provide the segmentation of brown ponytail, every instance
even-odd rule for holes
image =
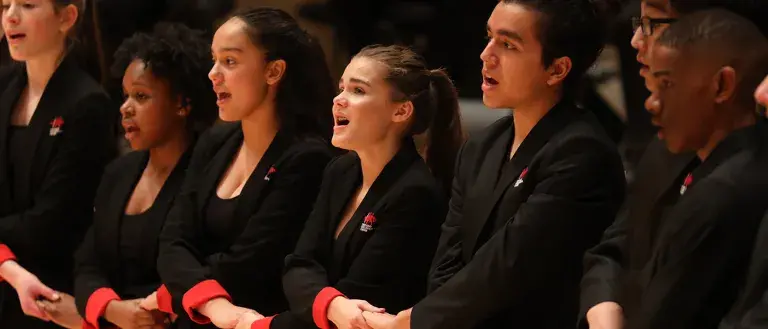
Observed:
[[[95,79],[103,84],[107,82],[109,77],[109,73],[108,69],[109,65],[104,54],[98,12],[95,0],[52,0],[56,8],[60,9],[73,4],[78,10],[78,19],[67,40],[69,54],[75,57],[80,66],[90,74]]]
[[[385,65],[388,70],[385,80],[391,85],[394,91],[392,96],[394,101],[409,101],[413,103],[414,111],[411,127],[410,135],[417,135],[427,132],[426,151],[422,152],[428,165],[446,192],[450,191],[453,175],[453,167],[457,153],[463,138],[463,134],[459,109],[457,92],[451,80],[443,70],[427,70],[424,59],[409,48],[397,45],[389,46],[372,45],[364,48],[354,57],[363,57],[375,60]]]
[[[427,132],[427,140],[425,156],[425,160],[435,176],[439,180],[446,191],[450,191],[454,173],[453,169],[458,150],[464,138],[457,92],[453,83],[443,69],[427,71],[431,80],[429,93],[434,112],[432,119]]]

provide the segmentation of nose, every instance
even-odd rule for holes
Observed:
[[[18,25],[20,22],[20,17],[19,13],[18,6],[14,4],[11,4],[8,9],[4,10],[2,16],[3,26],[5,29],[9,25]]]
[[[644,52],[645,50],[645,37],[642,32],[642,30],[640,27],[636,28],[633,35],[631,39],[631,46],[635,49],[639,51]]]
[[[481,52],[480,57],[486,67],[493,67],[497,65],[498,63],[498,58],[493,51],[492,46],[493,42],[492,40],[487,43],[487,44],[483,51]]]
[[[333,104],[334,108],[338,107],[340,108],[344,108],[348,106],[348,101],[344,96],[344,92],[340,93],[333,99]]]
[[[211,80],[214,86],[221,84],[222,80],[222,75],[218,69],[218,65],[214,63],[214,65],[211,69],[208,74],[209,79]]]
[[[122,104],[120,107],[120,112],[123,119],[132,117],[133,115],[133,108],[130,103],[130,98],[126,98],[126,99]]]
[[[647,111],[653,115],[658,115],[662,107],[661,101],[655,93],[652,93],[646,100],[644,104],[645,107]]]

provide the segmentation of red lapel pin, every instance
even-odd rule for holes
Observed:
[[[680,191],[680,195],[682,195],[685,193],[692,182],[693,180],[692,174],[690,173],[688,173],[684,180],[683,184],[681,186]]]
[[[363,222],[360,228],[360,231],[364,232],[368,232],[372,230],[374,225],[376,221],[376,219],[373,213],[368,213],[365,217]]]
[[[514,187],[517,187],[523,183],[528,171],[528,167],[524,168],[520,175],[516,181],[514,185]]]
[[[277,171],[275,167],[273,165],[268,171],[264,178],[265,181],[270,181],[271,175],[273,174]]]
[[[64,122],[63,118],[60,116],[55,117],[51,122],[51,127],[49,131],[49,135],[52,136],[56,136],[64,131],[62,129]]]

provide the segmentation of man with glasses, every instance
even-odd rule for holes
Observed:
[[[582,282],[580,326],[596,329],[623,329],[625,317],[624,306],[620,304],[621,296],[631,296],[641,293],[626,285],[625,275],[639,270],[648,261],[660,224],[660,220],[676,203],[680,193],[675,194],[686,181],[687,174],[699,166],[700,160],[692,153],[671,154],[662,141],[657,138],[651,141],[636,167],[634,184],[630,186],[628,195],[623,207],[615,222],[605,233],[602,242],[585,255],[585,270]],[[630,45],[638,51],[637,59],[641,66],[640,73],[646,80],[647,87],[650,81],[648,62],[650,49],[661,33],[683,15],[712,8],[723,8],[739,14],[758,24],[764,35],[768,32],[765,17],[768,4],[763,0],[644,0],[641,4],[641,17],[634,19],[636,29]]]

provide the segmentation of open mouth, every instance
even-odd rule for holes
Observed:
[[[498,85],[498,81],[489,76],[485,75],[484,74],[483,79],[485,84],[492,86]]]
[[[335,125],[340,127],[347,126],[349,123],[349,119],[343,116],[336,116],[335,119]]]
[[[217,100],[221,102],[227,100],[231,98],[231,94],[226,92],[221,92],[217,93]]]
[[[127,133],[131,133],[138,132],[139,130],[139,128],[137,126],[133,125],[124,125],[123,128],[126,134]]]
[[[12,33],[7,35],[8,39],[13,41],[17,41],[21,40],[26,37],[26,34],[22,33]]]

